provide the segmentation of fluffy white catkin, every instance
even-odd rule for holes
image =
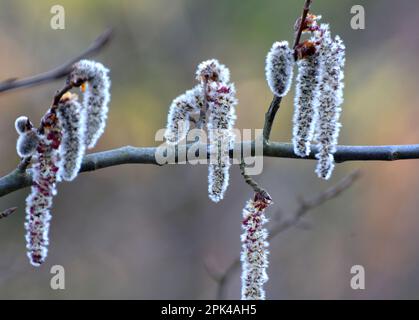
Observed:
[[[85,92],[83,104],[87,111],[87,128],[85,136],[85,143],[88,148],[93,148],[103,133],[106,126],[106,123],[108,111],[108,105],[110,101],[110,87],[111,83],[108,75],[109,70],[100,63],[87,60],[81,60],[73,66],[73,70],[70,76],[70,81],[76,83],[85,82],[87,86]]]
[[[71,181],[76,178],[81,166],[82,159],[85,153],[85,142],[86,120],[86,113],[81,104],[77,100],[77,98],[73,96],[63,100],[58,105],[57,114],[62,130],[62,139],[59,150],[60,159],[59,164],[58,178],[68,181]]]
[[[208,86],[208,102],[209,116],[207,125],[210,149],[210,160],[208,176],[208,186],[209,198],[216,203],[223,199],[225,191],[227,190],[229,182],[229,171],[231,164],[229,155],[229,151],[234,142],[235,138],[233,130],[236,117],[235,112],[235,108],[238,102],[235,96],[236,94],[234,84],[226,84],[215,82],[211,82]]]
[[[17,140],[16,147],[17,152],[20,157],[27,157],[32,156],[34,152],[35,152],[39,142],[39,137],[37,132],[27,117],[23,116],[17,118],[15,122],[15,126],[17,133],[18,131],[19,136]]]
[[[242,225],[243,233],[241,237],[242,247],[241,257],[242,267],[242,276],[241,274],[242,287],[241,294],[242,300],[265,300],[265,295],[264,285],[268,280],[267,270],[268,264],[268,247],[269,245],[267,241],[268,233],[264,225],[267,221],[265,214],[265,210],[271,203],[271,199],[267,199],[262,195],[257,193],[254,199],[249,200],[243,210],[243,220]]]
[[[266,63],[265,67],[266,77],[267,82],[271,90],[276,96],[281,97],[285,96],[288,92],[290,88],[292,83],[293,73],[293,67],[295,62],[293,50],[290,49],[287,41],[283,41],[281,42],[275,42],[269,52],[266,58]]]
[[[17,152],[20,157],[27,157],[31,156],[35,152],[39,142],[39,138],[37,133],[35,129],[30,130],[20,134],[17,141],[16,148]]]
[[[26,231],[27,253],[30,263],[34,266],[39,266],[45,261],[47,254],[49,242],[48,236],[51,217],[50,210],[51,210],[53,197],[56,193],[56,179],[58,168],[57,163],[59,158],[58,149],[61,139],[61,135],[60,130],[57,126],[56,117],[51,113],[43,119],[48,122],[48,126],[41,138],[36,153],[33,157],[32,175],[33,179],[33,184],[31,188],[31,192],[26,200],[26,218],[25,227]]]
[[[298,68],[298,72],[294,105],[293,128],[293,142],[295,154],[301,157],[309,156],[311,150],[310,145],[313,138],[318,115],[319,101],[319,91],[322,73],[322,61],[318,52],[317,52],[312,55],[304,58],[297,62]]]
[[[345,47],[341,39],[337,36],[332,41],[327,26],[321,25],[325,31],[323,37],[323,42],[320,48],[320,52],[324,61],[324,70],[322,82],[320,86],[319,114],[315,140],[317,141],[318,151],[316,157],[318,160],[316,171],[318,177],[326,180],[330,178],[334,167],[334,159],[333,155],[336,151],[336,147],[338,142],[338,137],[341,125],[339,119],[341,112],[341,104],[343,103],[344,73],[343,71],[345,62]]]
[[[196,73],[196,80],[203,82],[204,81],[213,81],[217,82],[226,83],[230,81],[230,72],[228,68],[215,59],[211,59],[203,62],[198,65]]]
[[[180,141],[185,138],[189,130],[190,124],[190,116],[194,113],[198,112],[203,106],[203,93],[202,86],[199,85],[190,90],[185,93],[174,99],[169,109],[167,124],[165,134],[165,138],[168,144],[176,144]]]
[[[15,128],[18,134],[24,133],[26,131],[31,128],[32,128],[32,126],[27,116],[19,116],[15,121]]]

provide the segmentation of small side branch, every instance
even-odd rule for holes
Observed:
[[[274,120],[278,111],[279,110],[282,99],[282,97],[280,97],[274,96],[270,106],[266,114],[265,115],[265,122],[263,130],[263,139],[265,144],[269,142],[271,132]]]
[[[305,215],[307,215],[310,211],[335,198],[351,187],[360,176],[360,171],[355,171],[340,181],[335,185],[316,195],[308,199],[302,199],[299,201],[300,205],[289,220],[278,221],[277,223],[270,228],[268,239],[269,241],[273,239],[283,232],[297,225]],[[231,279],[240,267],[240,259],[236,258],[230,265],[223,274],[219,275],[214,280],[218,283],[217,296],[217,300],[225,299],[227,286]]]
[[[299,45],[304,28],[305,24],[305,21],[310,10],[310,7],[312,3],[312,0],[306,0],[303,8],[303,12],[302,13],[299,27],[296,33],[295,39],[293,47],[295,50],[298,45]]]
[[[63,78],[71,72],[71,68],[73,64],[82,59],[87,58],[96,54],[103,49],[110,40],[112,35],[112,29],[108,29],[100,35],[86,50],[72,59],[68,61],[62,65],[56,68],[41,74],[22,79],[10,79],[0,83],[0,93],[1,93],[15,89],[35,86],[55,80]]]
[[[246,183],[252,188],[255,193],[259,193],[266,199],[272,200],[268,192],[263,188],[259,186],[259,185],[253,178],[246,174],[246,168],[244,160],[242,159],[240,166],[241,175],[242,175]]]
[[[0,219],[2,219],[7,217],[14,213],[17,209],[17,207],[14,207],[7,209],[2,212],[0,212]]]

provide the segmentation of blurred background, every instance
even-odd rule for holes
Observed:
[[[159,167],[147,165],[125,165],[80,175],[74,182],[60,184],[53,205],[49,257],[41,268],[31,268],[25,255],[24,224],[24,205],[29,189],[20,190],[0,199],[0,211],[16,205],[19,211],[0,222],[0,299],[45,298],[212,299],[216,297],[217,285],[207,272],[205,264],[216,272],[223,272],[240,253],[241,210],[252,193],[241,177],[237,165],[231,169],[231,182],[224,201],[216,205],[207,198],[207,167],[183,165]],[[115,38],[97,58],[111,69],[112,99],[106,132],[94,152],[126,145],[153,146],[156,131],[165,126],[168,107],[172,99],[193,85],[195,66],[204,59],[216,58],[230,67],[238,91],[237,128],[262,128],[264,115],[272,97],[264,78],[264,59],[273,42],[280,40],[292,41],[294,23],[301,11],[304,0],[192,0],[58,1],[0,0],[0,80],[31,75],[51,69],[79,53],[108,26],[115,27]],[[286,218],[297,206],[296,197],[314,195],[329,187],[354,170],[361,169],[363,176],[350,190],[310,213],[305,220],[310,227],[290,229],[272,240],[267,295],[271,299],[362,299],[419,298],[419,178],[418,161],[376,162],[355,162],[338,165],[330,182],[320,181],[314,173],[315,162],[299,160],[265,159],[263,174],[256,178],[271,194],[275,202],[270,215],[280,210]],[[408,144],[419,143],[419,90],[418,36],[419,2],[411,0],[389,1],[344,0],[338,1],[314,0],[313,11],[331,23],[332,32],[343,37],[347,46],[346,89],[340,143],[353,145]],[[47,85],[5,93],[0,95],[0,175],[5,175],[16,167],[18,160],[15,150],[14,120],[21,115],[28,115],[36,124],[46,110],[55,91],[62,86],[62,80]],[[284,101],[274,126],[272,139],[279,141],[291,141],[292,93]],[[350,286],[350,267],[361,264],[366,270],[366,290],[353,291]],[[58,264],[64,266],[66,273],[66,289],[55,291],[50,288],[50,267]],[[52,30],[50,8],[57,3],[65,7],[66,30]],[[352,30],[350,7],[362,4],[366,11],[366,30]],[[228,285],[227,298],[240,298],[240,271]]]

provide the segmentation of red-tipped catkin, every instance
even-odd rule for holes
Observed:
[[[25,132],[33,128],[33,126],[28,117],[24,116],[19,116],[15,121],[15,128],[18,134],[24,133]]]
[[[242,285],[241,295],[243,300],[265,300],[265,295],[264,285],[268,280],[267,270],[268,264],[268,247],[269,245],[267,241],[268,233],[264,226],[267,221],[265,214],[266,209],[270,206],[272,202],[270,198],[260,193],[256,193],[254,199],[249,200],[243,210],[243,220],[242,225],[243,233],[241,237],[242,247],[241,257],[242,267],[242,273],[241,277]]]
[[[40,141],[35,154],[33,156],[32,176],[33,182],[30,193],[26,200],[26,223],[25,223],[27,247],[27,255],[30,261],[33,266],[39,266],[45,261],[47,254],[49,241],[48,236],[51,217],[50,210],[51,210],[53,197],[56,193],[56,187],[59,156],[58,150],[61,140],[61,130],[58,125],[57,117],[53,112],[49,112],[43,117],[44,131],[40,137]]]
[[[190,126],[190,116],[195,113],[199,112],[199,111],[203,106],[203,100],[204,98],[202,86],[199,85],[174,99],[169,109],[166,131],[164,136],[168,144],[176,144],[185,138],[189,130]]]

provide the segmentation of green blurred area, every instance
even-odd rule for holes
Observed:
[[[46,265],[38,269],[31,268],[25,256],[24,229],[24,202],[28,189],[0,198],[0,210],[13,206],[19,206],[18,212],[0,223],[0,298],[149,298],[187,299],[215,298],[216,285],[206,272],[205,262],[222,272],[240,252],[240,212],[251,193],[241,178],[236,167],[232,168],[231,186],[222,204],[212,204],[207,197],[206,166],[171,166],[159,168],[143,165],[119,166],[82,175],[73,184],[60,184],[53,211],[50,252]],[[303,0],[192,0],[58,1],[0,0],[0,79],[23,77],[51,69],[79,53],[108,26],[114,27],[115,35],[110,45],[96,58],[111,68],[112,98],[107,129],[95,152],[125,145],[148,146],[155,145],[154,136],[157,130],[165,126],[168,107],[173,98],[194,85],[194,72],[198,63],[209,58],[217,58],[230,68],[239,99],[237,128],[260,128],[272,96],[264,80],[264,59],[272,43],[279,40],[293,41],[293,26],[302,9]],[[258,179],[274,198],[273,213],[279,209],[286,213],[295,208],[297,195],[312,195],[326,188],[356,168],[363,171],[363,179],[339,198],[315,210],[308,218],[310,230],[293,229],[272,241],[267,296],[272,299],[311,298],[419,298],[419,252],[415,249],[419,237],[418,194],[419,178],[416,161],[388,163],[351,163],[338,165],[331,182],[321,182],[314,176],[314,162],[266,158],[264,172]],[[340,144],[411,144],[419,142],[418,37],[416,22],[419,18],[418,1],[314,0],[313,11],[331,23],[332,33],[341,35],[347,45],[346,87]],[[27,114],[36,124],[47,108],[53,93],[62,86],[62,80],[47,85],[0,94],[0,174],[4,175],[16,166],[14,118]],[[285,98],[274,127],[273,140],[289,141],[291,137],[292,96]],[[66,267],[67,289],[60,293],[49,288],[49,269],[54,263]],[[367,289],[361,292],[352,290],[349,285],[351,265],[362,264],[367,271]],[[64,6],[66,15],[66,30],[50,29],[50,7],[57,4]],[[352,30],[350,8],[358,3],[366,8],[366,30]],[[240,287],[238,273],[229,288],[229,298],[239,298]]]

